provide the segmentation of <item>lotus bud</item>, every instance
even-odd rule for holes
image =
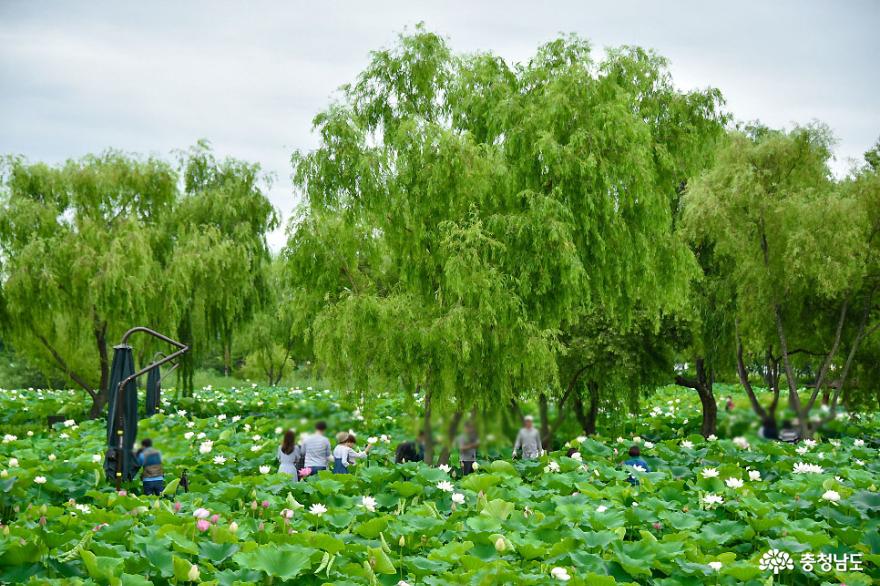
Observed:
[[[495,546],[496,551],[499,553],[503,553],[507,548],[506,542],[505,541],[503,537],[499,537],[495,542],[494,546]]]
[[[257,510],[259,506],[259,505],[255,499],[251,504],[251,509],[253,510]]]
[[[39,519],[39,525],[45,527],[47,523],[47,519],[45,515],[42,515]]]
[[[269,508],[270,504],[268,500],[263,500],[262,503],[262,507],[265,508]]]
[[[229,528],[229,529],[232,533],[236,533],[238,529],[239,528],[237,523],[234,521],[230,523]]]
[[[182,505],[179,501],[174,503],[174,507],[173,507],[175,512],[179,512],[181,509]]]
[[[405,547],[406,543],[405,537],[402,535],[399,540],[399,545],[401,548]]]
[[[215,514],[210,517],[210,522],[213,524],[217,524],[220,518],[218,514]]]
[[[193,564],[190,568],[187,574],[187,579],[192,582],[199,581],[200,577],[200,571],[197,565]]]

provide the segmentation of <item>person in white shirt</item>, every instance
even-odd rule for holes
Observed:
[[[310,468],[310,475],[315,475],[322,470],[327,470],[328,463],[332,461],[330,441],[324,435],[327,427],[325,421],[318,421],[315,426],[315,433],[306,438],[303,442],[302,447],[305,453],[304,464],[304,468]]]
[[[336,474],[345,474],[349,472],[349,466],[354,463],[355,459],[366,457],[370,449],[369,444],[363,452],[359,452],[354,449],[356,442],[356,438],[354,434],[349,433],[344,440],[337,445],[333,450],[334,466],[333,472]]]
[[[534,427],[533,417],[529,415],[523,418],[523,427],[520,429],[516,439],[512,454],[515,459],[517,455],[517,451],[521,450],[521,455],[523,459],[531,459],[538,458],[543,450],[539,430]]]

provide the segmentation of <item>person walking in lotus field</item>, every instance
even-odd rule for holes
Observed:
[[[539,430],[534,427],[533,416],[529,415],[523,418],[523,426],[518,433],[513,450],[513,457],[516,458],[517,452],[521,450],[521,455],[522,459],[534,459],[539,457],[543,450]]]
[[[328,464],[332,461],[332,453],[330,441],[325,436],[327,426],[324,421],[318,421],[315,426],[315,433],[306,438],[303,442],[302,447],[305,455],[304,460],[304,467],[311,470],[310,475],[315,475],[328,468]]]
[[[303,455],[302,451],[302,447],[296,444],[296,438],[294,430],[287,430],[283,437],[282,444],[278,447],[277,458],[279,461],[279,473],[283,473],[292,476],[293,482],[298,482],[298,464]]]
[[[164,488],[164,475],[161,456],[160,452],[153,448],[153,444],[151,438],[144,438],[141,443],[141,447],[136,456],[138,464],[142,467],[141,476],[142,474],[143,492],[145,496],[153,495],[160,496]]]
[[[354,449],[356,442],[356,436],[351,433],[345,433],[345,437],[333,450],[334,467],[333,472],[336,474],[345,474],[349,472],[349,466],[354,464],[355,460],[366,457],[371,447],[368,445],[363,452],[359,452]]]
[[[623,462],[623,465],[631,467],[640,472],[651,472],[651,468],[645,460],[641,457],[640,448],[634,445],[630,447],[628,453],[630,458]],[[638,485],[639,483],[638,479],[631,475],[627,480],[631,485]]]

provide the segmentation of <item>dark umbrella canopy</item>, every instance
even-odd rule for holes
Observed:
[[[114,461],[119,455],[116,449],[118,445],[118,432],[121,426],[123,433],[123,443],[121,456],[122,464],[121,469],[123,481],[131,480],[136,472],[132,455],[132,451],[137,434],[138,412],[137,381],[132,379],[125,387],[121,406],[118,395],[119,384],[135,372],[132,348],[126,345],[114,346],[114,355],[110,374],[107,436],[108,446],[108,460],[105,464],[105,470],[115,475],[116,465],[109,462],[111,454]],[[121,423],[118,411],[120,407],[122,411]],[[108,479],[112,478],[108,473]]]
[[[145,413],[147,417],[154,415],[158,409],[160,401],[160,368],[157,366],[149,370],[147,377]]]

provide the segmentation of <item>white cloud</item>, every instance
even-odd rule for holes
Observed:
[[[880,20],[880,5],[870,0],[841,4],[829,2],[649,3],[629,1],[612,3],[561,2],[552,5],[535,2],[413,2],[354,3],[342,2],[187,2],[42,4],[16,0],[0,3],[0,129],[0,153],[21,153],[33,160],[57,161],[110,147],[168,156],[171,150],[186,148],[200,138],[210,139],[218,153],[257,161],[277,177],[269,196],[287,220],[296,201],[289,180],[291,151],[315,147],[310,119],[330,102],[337,87],[352,80],[367,62],[369,51],[391,44],[399,31],[420,21],[448,38],[455,51],[492,50],[510,60],[528,59],[537,46],[563,32],[575,32],[591,39],[598,51],[607,46],[636,44],[651,48],[670,59],[675,82],[682,88],[716,86],[726,95],[729,109],[741,120],[758,119],[775,126],[818,119],[828,123],[839,138],[837,171],[845,170],[848,158],[859,158],[880,134],[880,110],[876,106],[880,82],[873,60],[880,48],[874,29]],[[282,228],[269,238],[275,250],[285,242]]]

